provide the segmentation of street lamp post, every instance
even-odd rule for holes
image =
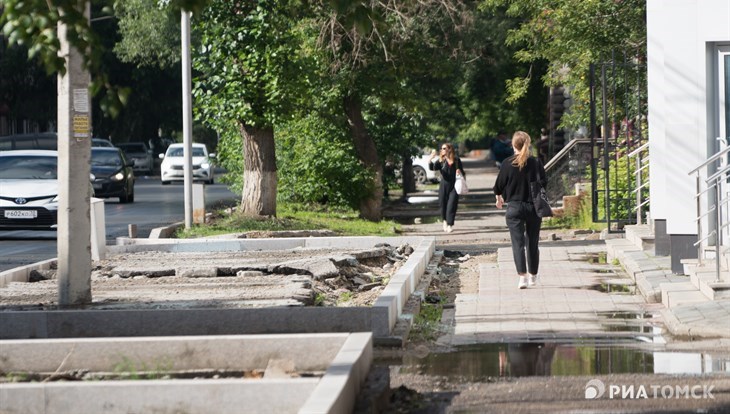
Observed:
[[[182,81],[183,123],[184,165],[183,169],[184,175],[184,202],[185,228],[188,229],[192,226],[193,219],[192,196],[192,121],[191,75],[190,44],[190,11],[181,10],[181,35],[182,57]]]

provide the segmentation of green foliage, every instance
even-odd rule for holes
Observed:
[[[277,159],[279,183],[278,201],[289,203],[317,203],[337,207],[357,208],[361,200],[368,195],[372,185],[372,178],[368,170],[362,166],[355,154],[352,143],[343,124],[338,125],[313,113],[301,117],[284,124],[276,130],[277,140]]]
[[[509,16],[520,19],[520,25],[508,33],[507,44],[519,47],[514,56],[518,61],[528,63],[547,62],[547,71],[542,79],[546,86],[567,85],[573,100],[572,114],[562,122],[568,126],[588,125],[589,81],[588,74],[589,64],[609,59],[618,51],[644,60],[646,43],[645,0],[482,0],[482,9],[495,12],[503,11]],[[511,83],[511,100],[525,97],[520,78],[515,77]],[[529,72],[526,77],[534,75]]]
[[[227,172],[219,178],[219,181],[228,185],[229,189],[236,194],[241,195],[243,189],[244,169],[243,153],[242,138],[240,132],[235,128],[230,126],[220,131],[220,139],[218,142],[216,163],[224,168]]]
[[[337,304],[340,305],[345,303],[348,302],[353,299],[354,295],[351,291],[346,291],[341,294],[337,299]]]
[[[443,303],[437,303],[433,304],[429,303],[422,303],[421,305],[419,314],[415,317],[411,334],[412,340],[421,341],[427,341],[436,339],[441,331],[441,321],[443,310]]]
[[[636,216],[633,209],[636,204],[636,197],[633,191],[635,187],[635,159],[630,159],[619,152],[610,154],[608,173],[611,202],[607,211],[606,208],[607,201],[605,191],[599,191],[597,206],[599,220],[607,220],[606,213],[610,214],[611,221],[620,220],[629,220]],[[606,170],[599,168],[597,170],[597,181],[599,188],[605,189]],[[648,169],[642,170],[642,182],[648,182]],[[647,203],[643,208],[647,211],[651,208]],[[642,191],[648,191],[647,187]]]
[[[114,11],[118,19],[119,31],[121,38],[113,49],[123,62],[134,62],[144,66],[150,66],[164,68],[172,66],[181,60],[180,13],[172,8],[166,6],[157,0],[126,0],[116,2]]]
[[[316,294],[314,301],[314,306],[324,306],[325,301],[326,299],[326,295],[323,293],[320,292]]]
[[[552,217],[544,220],[542,225],[545,227],[553,227],[575,229],[586,229],[596,231],[601,231],[606,227],[606,223],[595,223],[592,219],[592,204],[590,194],[585,194],[581,197],[580,204],[580,208],[575,216]]]
[[[300,48],[301,40],[297,25],[300,16],[295,3],[264,0],[249,2],[232,2],[225,0],[214,0],[195,21],[195,27],[200,35],[200,47],[193,59],[193,66],[198,74],[193,81],[197,115],[218,130],[224,130],[236,125],[246,125],[259,128],[275,125],[279,119],[286,119],[306,83],[308,63]]]
[[[359,218],[358,212],[351,209],[341,209],[327,208],[317,205],[302,205],[278,203],[276,217],[261,219],[255,219],[237,214],[223,215],[211,224],[203,226],[194,226],[188,230],[181,229],[175,236],[181,238],[196,237],[252,231],[316,230],[330,230],[339,235],[362,236],[366,235],[389,236],[395,236],[400,230],[400,225],[392,221],[373,222]]]

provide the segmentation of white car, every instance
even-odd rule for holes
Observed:
[[[58,161],[57,151],[43,150],[19,150],[15,151],[0,151],[0,230],[53,230],[57,229],[58,193],[57,167]]]
[[[183,153],[185,144],[179,143],[169,145],[165,154],[158,154],[162,160],[161,167],[161,184],[166,185],[173,181],[184,181],[184,175],[183,171],[184,161]],[[210,160],[215,157],[215,154],[209,154],[205,144],[192,143],[192,171],[194,180],[201,180],[209,184],[214,184],[214,171]]]
[[[440,171],[433,171],[429,169],[429,161],[431,157],[430,153],[428,154],[423,154],[417,157],[412,157],[413,171],[414,176],[416,184],[422,185],[431,182],[437,182],[440,177]]]

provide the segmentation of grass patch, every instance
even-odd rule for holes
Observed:
[[[348,291],[343,293],[338,297],[337,302],[338,305],[348,302],[354,298],[354,294]]]
[[[573,216],[552,217],[543,220],[543,226],[547,227],[569,229],[583,229],[592,230],[596,232],[600,232],[607,227],[606,223],[596,223],[592,221],[592,205],[590,195],[586,195],[581,198],[580,205],[577,215]]]
[[[431,341],[437,339],[441,332],[441,321],[443,310],[444,299],[441,295],[441,300],[437,303],[422,303],[419,314],[414,319],[413,326],[410,334],[413,341]]]
[[[401,225],[391,220],[385,220],[378,222],[371,222],[358,217],[358,212],[349,210],[329,210],[320,206],[289,205],[280,203],[277,207],[277,217],[258,219],[244,216],[235,212],[226,215],[222,210],[217,212],[213,221],[205,225],[196,225],[187,230],[183,229],[178,230],[176,237],[181,238],[203,237],[231,233],[238,233],[250,231],[284,231],[307,230],[329,230],[341,236],[359,236],[363,235],[386,236],[396,236],[400,231]]]

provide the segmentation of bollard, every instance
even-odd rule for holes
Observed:
[[[202,184],[193,184],[192,188],[193,204],[192,202],[193,210],[193,224],[205,224],[205,186]]]
[[[135,224],[129,224],[128,227],[128,237],[131,238],[137,238],[137,225]]]
[[[102,260],[105,258],[106,248],[105,215],[104,200],[92,197],[90,201],[91,206],[90,210],[91,228],[91,259],[94,261]]]

